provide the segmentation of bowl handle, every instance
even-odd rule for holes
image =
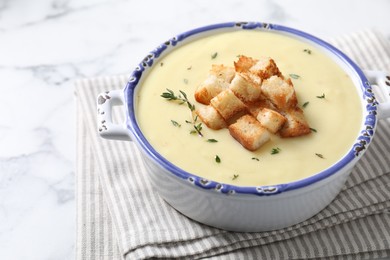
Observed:
[[[365,71],[365,74],[372,85],[375,94],[379,103],[378,108],[378,119],[382,119],[389,118],[390,116],[390,76],[385,73],[386,72],[380,71]]]
[[[119,140],[123,140],[130,141],[131,139],[127,128],[125,123],[119,124],[113,123],[112,118],[112,110],[113,106],[120,105],[124,105],[124,95],[123,90],[113,90],[102,93],[100,93],[97,98],[97,121],[98,131],[101,137],[108,139]]]

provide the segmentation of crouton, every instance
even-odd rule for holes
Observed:
[[[241,72],[249,72],[249,70],[252,66],[256,64],[258,60],[254,59],[253,58],[242,55],[240,55],[238,61],[236,62],[234,62],[235,71],[240,73]]]
[[[227,89],[235,74],[234,68],[230,67],[227,67],[223,65],[213,65],[206,80],[201,83],[195,92],[195,98],[198,102],[206,105],[210,104],[210,100],[221,92],[225,89]]]
[[[290,78],[286,80],[277,76],[273,76],[268,79],[263,81],[261,88],[263,94],[274,104],[281,110],[287,110],[296,106],[297,106],[297,99],[293,85]]]
[[[273,109],[271,110],[276,110],[276,108],[272,103],[272,102],[266,99],[262,99],[253,103],[246,103],[247,109],[250,114],[256,118],[259,112],[264,108]]]
[[[286,121],[287,120],[284,116],[277,112],[273,110],[265,108],[264,108],[262,109],[261,109],[256,118],[261,124],[264,127],[272,133],[276,134],[275,133],[280,130],[280,129]]]
[[[227,125],[225,121],[215,108],[210,105],[206,106],[201,106],[197,108],[195,112],[201,120],[204,123],[210,128],[216,130],[218,130],[227,127]]]
[[[246,106],[245,105],[240,99],[235,96],[233,92],[229,89],[227,89],[218,94],[218,95],[210,100],[210,104],[214,107],[225,120],[226,121],[228,121],[237,114],[246,110]]]
[[[274,60],[268,57],[264,57],[259,60],[251,67],[249,69],[250,72],[257,75],[258,76],[262,79],[264,80],[270,78],[270,77],[275,75],[280,77],[282,76]]]
[[[229,88],[233,91],[233,93],[245,103],[248,102],[254,102],[260,99],[261,97],[261,80],[259,77],[257,82],[254,82],[250,76],[244,73],[236,73],[236,74],[231,83]]]
[[[295,107],[295,108],[288,110],[285,114],[287,121],[279,132],[281,137],[295,137],[305,135],[311,133],[311,130],[307,122],[304,117],[303,112],[299,107]]]
[[[235,123],[230,125],[228,128],[231,135],[234,138],[245,148],[251,151],[255,151],[256,150],[270,139],[270,134],[255,118],[250,115],[244,115],[238,119]]]
[[[211,69],[210,71],[210,75],[213,75],[217,77],[221,82],[225,82],[230,83],[234,77],[235,75],[235,70],[233,67],[229,67],[222,64],[219,65],[213,64]]]

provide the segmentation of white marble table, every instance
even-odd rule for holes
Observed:
[[[231,21],[261,21],[281,24],[303,30],[323,38],[333,37],[364,28],[376,28],[390,38],[390,0],[323,0],[319,1],[301,0],[288,1],[278,0],[219,0],[215,1],[205,0],[182,1],[178,0],[153,1],[99,0],[37,0],[33,1],[13,0],[0,0],[0,216],[0,259],[74,259],[76,225],[75,180],[75,112],[73,81],[79,78],[128,73],[151,50],[160,43],[182,31],[212,23]]]

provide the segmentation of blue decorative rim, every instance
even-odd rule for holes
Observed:
[[[124,90],[125,101],[127,105],[127,127],[131,132],[134,139],[139,143],[141,147],[148,156],[158,164],[173,174],[203,189],[212,190],[227,194],[231,194],[238,193],[242,194],[271,195],[304,187],[324,179],[334,174],[348,164],[359,159],[369,145],[374,134],[376,123],[377,106],[378,104],[375,98],[370,84],[361,69],[349,58],[339,50],[328,43],[316,37],[301,31],[284,26],[266,23],[256,22],[229,22],[227,23],[215,24],[191,30],[178,35],[160,45],[148,54],[132,73],[128,82]],[[149,143],[141,131],[136,120],[134,99],[135,89],[143,75],[143,73],[152,67],[155,60],[159,58],[164,52],[173,48],[188,38],[197,34],[230,31],[236,30],[250,30],[273,31],[285,34],[306,40],[317,46],[322,47],[330,52],[354,72],[355,72],[361,88],[365,105],[364,124],[359,136],[350,150],[342,159],[327,169],[304,179],[288,183],[269,186],[239,186],[217,182],[205,179],[185,171],[172,164],[157,152]]]

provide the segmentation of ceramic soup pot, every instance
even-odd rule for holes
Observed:
[[[231,22],[229,23],[217,24],[195,29],[178,35],[168,40],[146,55],[145,59],[135,68],[123,90],[108,91],[97,98],[99,133],[103,138],[122,140],[130,140],[136,143],[143,154],[143,158],[149,174],[149,179],[162,198],[178,211],[192,219],[201,223],[226,230],[251,232],[275,230],[296,224],[311,217],[320,211],[332,201],[340,191],[352,169],[362,156],[374,137],[378,119],[390,116],[390,104],[378,102],[372,90],[371,82],[380,87],[385,85],[386,77],[383,72],[363,72],[353,61],[340,51],[326,42],[314,36],[298,30],[268,23],[248,22],[239,23]],[[160,66],[160,60],[167,55],[184,44],[209,35],[238,30],[271,31],[277,34],[283,34],[308,43],[323,51],[338,63],[352,80],[361,98],[362,112],[362,122],[360,132],[346,154],[330,167],[309,177],[296,181],[268,186],[237,186],[206,179],[181,169],[162,156],[148,141],[139,126],[137,119],[136,97],[143,80],[154,66]],[[125,107],[126,119],[123,124],[114,124],[111,119],[111,110],[118,102]]]

